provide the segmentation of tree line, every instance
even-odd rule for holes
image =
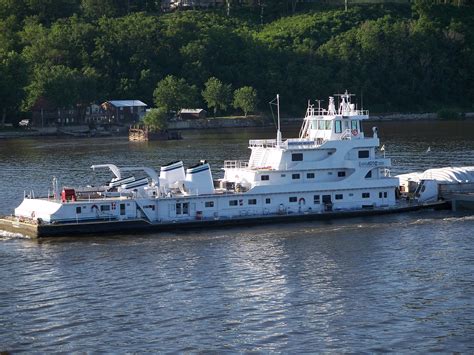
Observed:
[[[307,99],[323,98],[346,89],[364,98],[364,106],[380,111],[402,111],[435,110],[444,107],[472,108],[474,100],[474,10],[472,6],[439,5],[432,1],[417,0],[411,5],[378,5],[349,7],[348,12],[337,8],[311,9],[291,14],[277,12],[263,24],[258,12],[252,9],[228,14],[219,10],[160,13],[157,1],[85,0],[0,0],[0,107],[3,120],[18,120],[22,111],[29,111],[42,97],[58,108],[84,107],[90,103],[114,99],[137,99],[158,105],[160,87],[172,78],[177,85],[186,85],[187,89],[174,91],[186,103],[227,112],[235,107],[243,108],[234,102],[238,95],[230,88],[252,90],[260,109],[267,109],[266,103],[278,92],[282,98],[282,107],[287,113],[302,114]],[[218,93],[224,95],[224,106],[205,95],[209,82],[215,79],[223,85]],[[248,93],[236,100],[249,100]]]

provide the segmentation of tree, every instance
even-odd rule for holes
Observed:
[[[246,86],[241,88],[234,91],[234,97],[233,104],[234,108],[239,108],[243,110],[245,117],[247,117],[247,113],[256,110],[258,103],[258,99],[256,90],[250,86]]]
[[[48,67],[36,67],[34,74],[31,84],[26,88],[28,95],[25,105],[27,109],[31,108],[39,98],[43,97],[53,104],[56,108],[68,108],[72,106],[86,102],[90,102],[94,96],[96,88],[97,75],[93,69],[85,69],[84,72],[61,65]]]
[[[24,96],[24,92],[23,88],[26,84],[27,80],[26,69],[26,65],[19,54],[15,52],[10,52],[6,53],[0,53],[0,98],[1,120],[0,126],[4,128],[7,112],[16,112],[20,106]]]
[[[191,107],[196,104],[197,91],[196,87],[188,85],[184,79],[179,79],[171,75],[169,75],[159,82],[153,94],[155,106],[162,107],[166,112],[177,111],[182,108]]]
[[[168,125],[167,118],[167,113],[165,109],[161,108],[155,108],[157,109],[152,109],[146,113],[145,118],[144,116],[143,121],[146,126],[156,130],[162,130],[166,129]]]
[[[205,84],[205,89],[202,91],[202,95],[207,104],[208,108],[213,108],[214,115],[214,119],[218,109],[222,110],[226,110],[231,101],[231,85],[229,84],[227,85],[223,83],[218,79],[212,76]]]

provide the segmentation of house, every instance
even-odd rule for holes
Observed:
[[[224,6],[225,2],[224,0],[162,0],[161,5],[163,11],[172,11],[178,9],[185,9],[206,8]]]
[[[207,112],[203,109],[181,109],[179,112],[179,117],[184,120],[187,119],[195,119],[206,118],[207,114]]]
[[[33,106],[31,110],[32,114],[32,118],[31,122],[32,126],[39,127],[50,127],[60,125],[66,125],[75,124],[79,123],[79,119],[80,115],[78,109],[73,107],[67,108],[58,108],[54,105],[47,99],[43,97],[39,97]]]
[[[102,104],[101,107],[104,111],[107,118],[108,122],[123,123],[137,122],[145,115],[146,111],[147,104],[139,100],[110,100],[112,101],[107,101]]]

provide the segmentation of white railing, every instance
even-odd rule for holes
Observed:
[[[224,162],[224,169],[247,168],[249,164],[249,162],[248,161],[238,160],[227,160],[225,161]]]
[[[276,147],[277,141],[276,143],[276,139],[268,139],[266,140],[250,140],[249,143],[249,148],[258,147]]]

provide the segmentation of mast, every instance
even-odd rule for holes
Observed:
[[[279,98],[279,94],[277,94],[277,117],[278,121],[277,136],[276,144],[277,148],[280,148],[282,137],[281,138],[280,121],[280,115]]]

